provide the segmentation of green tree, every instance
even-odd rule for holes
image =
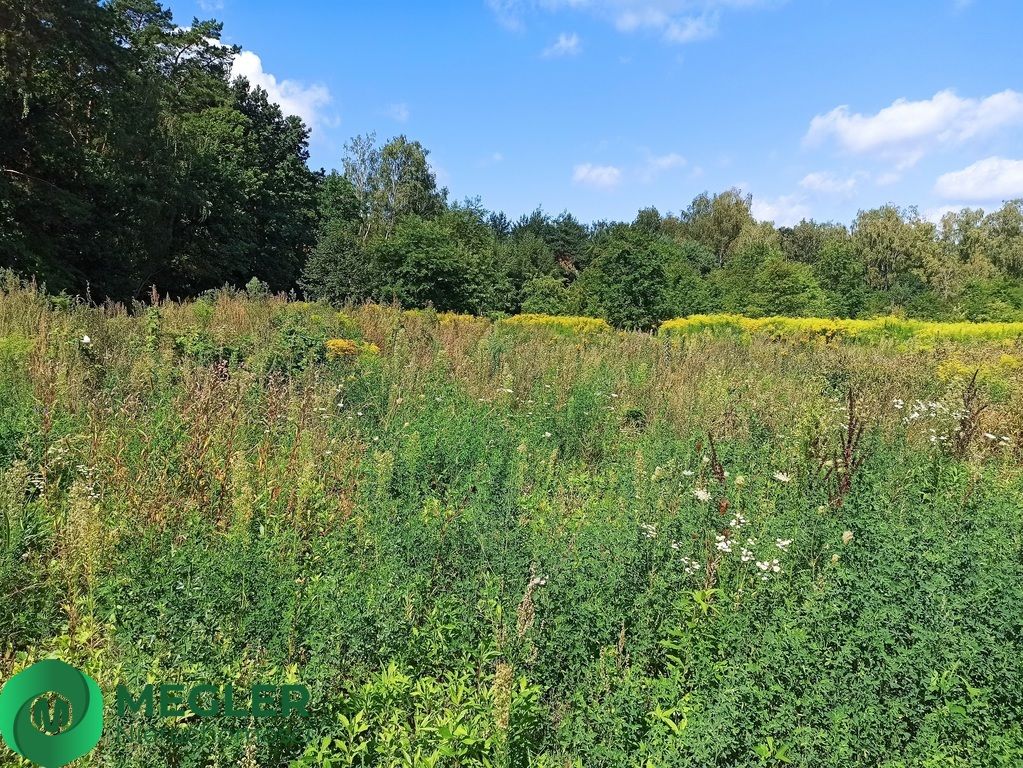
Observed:
[[[523,285],[522,292],[521,311],[527,313],[535,313],[551,315],[557,315],[566,314],[569,299],[564,280],[560,278],[547,276],[530,279]]]
[[[362,246],[359,238],[360,206],[357,193],[349,178],[333,171],[325,177],[319,191],[319,220],[315,245],[305,265],[300,285],[310,296],[337,304],[347,301],[363,301],[373,297],[379,286],[379,279]]]
[[[1023,277],[1023,198],[1005,202],[999,210],[991,213],[983,220],[983,226],[986,236],[985,250],[988,257],[995,266],[1006,276],[1017,279]]]
[[[678,228],[680,237],[697,241],[714,253],[718,267],[723,267],[732,254],[736,241],[745,228],[755,224],[751,213],[752,197],[734,188],[713,196],[703,193],[695,198],[687,209],[680,214]]]
[[[574,303],[582,312],[603,318],[616,327],[632,329],[651,329],[673,313],[666,296],[666,270],[673,244],[651,236],[648,232],[620,225],[602,234],[595,243],[592,262],[572,287]]]
[[[765,260],[756,272],[756,287],[752,294],[748,311],[752,314],[771,316],[820,316],[828,311],[824,292],[808,265],[789,261],[775,254]]]

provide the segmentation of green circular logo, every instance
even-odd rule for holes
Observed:
[[[103,711],[102,695],[95,680],[60,660],[48,659],[37,663],[11,678],[0,692],[0,734],[10,749],[43,768],[59,768],[86,754],[96,746],[102,733]]]

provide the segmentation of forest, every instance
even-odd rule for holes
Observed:
[[[581,222],[567,210],[555,215],[541,209],[516,217],[488,209],[480,199],[451,200],[430,166],[428,148],[403,135],[384,141],[371,134],[351,138],[336,170],[309,168],[309,127],[268,100],[266,92],[231,74],[231,60],[241,49],[220,43],[222,24],[201,18],[182,25],[156,0],[15,0],[0,4],[0,266],[44,283],[49,291],[124,301],[160,295],[186,299],[226,285],[243,286],[254,279],[273,290],[335,303],[371,301],[496,317],[519,312],[592,316],[624,329],[650,329],[670,318],[706,313],[864,318],[891,314],[930,320],[1014,321],[1023,319],[1023,200],[1009,200],[993,211],[966,208],[930,222],[917,209],[893,204],[859,212],[850,224],[808,221],[784,228],[753,218],[750,196],[737,189],[700,194],[672,214],[645,207],[630,221]]]

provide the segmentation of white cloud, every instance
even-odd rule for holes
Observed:
[[[815,192],[827,194],[847,196],[854,191],[863,175],[861,172],[848,177],[842,178],[828,172],[814,172],[804,176],[800,183],[802,188]]]
[[[526,12],[535,10],[550,11],[573,10],[588,13],[611,23],[623,33],[643,30],[658,33],[666,41],[672,43],[687,43],[712,37],[717,31],[723,11],[781,4],[786,0],[487,0],[488,5],[502,24],[511,29],[521,29],[524,25],[523,18]]]
[[[958,212],[965,206],[945,205],[926,209],[921,213],[924,220],[929,221],[937,225],[941,223],[942,218],[949,213]]]
[[[296,81],[285,79],[279,80],[272,74],[265,71],[259,56],[250,51],[242,51],[233,59],[231,77],[245,77],[252,86],[259,86],[267,92],[269,100],[278,104],[286,115],[297,115],[312,129],[325,121],[321,110],[332,101],[328,88],[320,84],[306,85]]]
[[[708,38],[716,33],[719,20],[719,13],[709,10],[697,16],[681,15],[673,15],[648,2],[635,9],[621,11],[615,19],[615,26],[622,31],[629,32],[639,29],[648,29],[660,32],[665,40],[674,43],[686,43]]]
[[[810,211],[799,195],[783,195],[772,200],[766,199],[760,200],[755,198],[752,203],[751,212],[756,220],[773,222],[779,226],[791,226],[806,218],[810,218]]]
[[[574,56],[581,52],[581,44],[579,36],[575,33],[561,33],[555,42],[544,50],[541,55],[546,58],[569,56]]]
[[[396,103],[389,106],[387,110],[387,115],[397,122],[404,123],[410,118],[410,111],[408,105],[404,103]]]
[[[487,4],[501,24],[509,29],[517,30],[522,28],[522,23],[519,12],[521,3],[517,0],[487,0]]]
[[[930,151],[938,147],[958,144],[1008,126],[1023,124],[1023,94],[1009,89],[982,99],[960,98],[951,89],[937,92],[931,99],[912,101],[901,98],[874,114],[852,113],[847,105],[839,106],[827,113],[813,118],[804,140],[807,145],[818,145],[831,138],[844,150],[859,154],[873,153],[895,161],[899,170],[912,166]]]
[[[584,163],[575,166],[573,172],[573,182],[602,189],[612,189],[620,182],[622,173],[620,169],[614,166],[606,165],[594,165],[590,163]]]
[[[896,183],[901,180],[902,177],[900,173],[894,172],[885,172],[878,175],[875,179],[875,183],[879,186],[888,186]]]
[[[994,201],[1023,196],[1023,160],[1015,160],[998,157],[990,157],[974,163],[962,170],[946,173],[939,177],[935,185],[935,193],[947,199],[956,199],[976,201]]]
[[[682,168],[686,166],[688,161],[683,155],[673,152],[661,155],[648,155],[647,159],[643,167],[639,171],[639,175],[643,180],[648,182],[653,180],[661,173]]]
[[[206,12],[212,12],[222,10],[224,7],[224,0],[198,0],[198,5],[200,9]]]

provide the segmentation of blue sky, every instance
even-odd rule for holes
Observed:
[[[486,206],[516,216],[541,205],[553,214],[567,208],[583,220],[632,218],[641,206],[678,212],[698,193],[737,186],[753,194],[757,217],[788,225],[804,216],[849,223],[857,210],[889,202],[917,205],[928,216],[965,205],[989,208],[1023,193],[1023,3],[1018,0],[457,0],[451,2],[319,0],[282,4],[277,0],[191,0],[170,3],[178,23],[213,16],[225,22],[224,40],[245,47],[235,67],[313,125],[312,165],[339,167],[344,144],[354,134],[375,131],[382,140],[401,132],[424,143],[442,182],[456,199],[479,195]]]

